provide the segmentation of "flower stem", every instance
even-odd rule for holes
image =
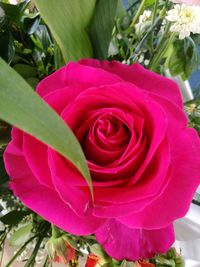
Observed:
[[[138,44],[136,47],[134,53],[135,51],[135,57],[134,55],[133,62],[135,62],[138,58],[138,54],[139,52],[142,48],[144,44],[151,34],[154,29],[160,21],[160,18],[157,18],[152,26],[151,26],[142,39]]]
[[[140,4],[139,8],[134,17],[130,26],[130,27],[134,28],[135,25],[139,18],[139,17],[143,11],[145,6],[146,0],[142,0],[141,4]]]
[[[154,23],[156,18],[156,14],[159,0],[155,0],[155,2],[152,16],[152,26]]]
[[[37,241],[36,245],[30,257],[24,266],[25,267],[27,267],[34,266],[35,262],[35,259],[36,257],[41,244],[44,238],[43,234],[42,236],[39,237]]]
[[[38,236],[36,235],[32,237],[26,242],[24,244],[17,252],[6,265],[5,267],[10,267],[11,265],[18,256],[21,255],[21,254],[26,247],[28,243],[29,243]]]
[[[154,54],[151,59],[149,66],[149,69],[152,70],[156,70],[156,69],[158,66],[164,55],[169,47],[169,45],[171,45],[175,37],[175,35],[173,32],[168,39],[168,37],[170,29],[170,23],[168,23],[166,27],[165,31],[156,49],[155,50]]]

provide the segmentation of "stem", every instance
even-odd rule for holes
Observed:
[[[155,2],[152,16],[152,26],[154,24],[156,17],[156,13],[158,5],[159,0],[155,0]]]
[[[0,247],[3,245],[7,235],[7,232],[3,233],[5,234],[2,234],[0,241]],[[1,265],[0,264],[0,266],[1,266]]]
[[[166,10],[167,9],[170,2],[168,1],[170,0],[166,0],[165,5]]]
[[[2,266],[3,257],[4,253],[5,243],[3,243],[2,248],[0,259],[0,266]]]
[[[48,256],[47,256],[45,261],[43,265],[43,267],[48,267],[50,265],[49,258]]]
[[[166,28],[165,32],[155,51],[154,55],[153,55],[149,65],[149,69],[152,70],[156,69],[157,66],[160,62],[163,56],[166,52],[169,46],[172,42],[175,36],[175,34],[174,33],[169,36],[171,37],[167,38],[167,37],[169,33],[170,27],[170,23],[169,23]]]
[[[156,27],[160,20],[159,17],[149,29],[144,36],[137,46],[136,45],[135,51],[135,55],[133,61],[136,61],[138,57],[138,53],[141,49],[143,45],[146,40],[150,35],[151,34],[153,29]]]
[[[39,237],[35,247],[32,254],[31,255],[29,259],[24,266],[25,267],[27,267],[34,266],[35,262],[35,259],[36,257],[41,244],[44,238],[43,234],[42,236]]]
[[[29,243],[38,236],[36,235],[32,237],[26,242],[24,244],[17,252],[9,262],[7,263],[5,267],[7,267],[11,266],[11,265],[14,261],[23,251],[26,247],[28,243]]]
[[[142,0],[142,1],[139,8],[134,17],[130,26],[130,27],[134,27],[139,18],[139,17],[143,11],[145,6],[146,0]]]
[[[156,18],[156,14],[159,0],[155,0],[155,1],[152,17],[152,27],[154,25]],[[154,31],[152,31],[150,43],[151,45],[151,53],[153,53],[154,47],[154,40],[155,34],[154,36]]]

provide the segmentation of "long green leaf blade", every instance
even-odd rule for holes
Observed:
[[[46,104],[44,102],[18,74],[1,59],[0,60],[0,118],[8,123],[12,124],[35,137],[41,141],[54,149],[74,164],[84,177],[89,185],[92,193],[92,184],[90,175],[83,152],[79,143],[74,135],[67,125],[62,120],[53,109]]]
[[[55,39],[61,50],[65,62],[71,61],[75,61],[81,58],[92,57],[93,55],[91,43],[87,33],[86,29],[92,17],[94,11],[96,0],[61,0],[57,1],[53,0],[35,0],[35,3],[40,12],[41,15],[49,27]]]
[[[114,25],[114,20],[116,15],[118,4],[118,0],[97,0],[97,2],[93,18],[90,24],[89,30],[88,30],[90,38],[91,39],[94,53],[94,56],[99,59],[106,59],[108,55],[108,50],[111,39],[112,32]]]

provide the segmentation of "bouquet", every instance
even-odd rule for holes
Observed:
[[[181,252],[173,248],[175,237],[173,223],[186,214],[192,201],[199,205],[199,194],[195,193],[200,183],[199,99],[183,104],[180,89],[172,77],[178,76],[183,80],[187,80],[199,64],[198,53],[198,46],[200,42],[200,1],[141,0],[124,1],[116,0],[55,0],[13,1],[1,0],[0,5],[0,100],[0,191],[1,195],[0,244],[2,259],[6,243],[16,248],[14,255],[3,266],[8,267],[17,261],[24,262],[25,267],[40,265],[44,267],[51,266],[55,262],[77,266],[129,267],[184,266],[184,262]]]

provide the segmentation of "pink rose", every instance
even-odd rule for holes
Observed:
[[[195,5],[200,5],[200,0],[170,0],[174,3],[180,4]]]
[[[78,235],[95,234],[97,239],[105,249],[107,253],[117,259],[135,260],[152,257],[156,253],[165,252],[174,243],[173,221],[180,217],[184,216],[188,209],[194,193],[200,182],[200,143],[198,135],[194,129],[187,128],[187,121],[178,87],[174,82],[149,71],[138,64],[129,66],[116,62],[100,61],[89,59],[75,63],[71,62],[42,81],[37,88],[38,93],[62,118],[71,128],[76,135],[85,153],[93,181],[94,195],[93,203],[87,183],[77,170],[64,158],[52,149],[43,144],[31,136],[13,127],[11,141],[4,154],[5,166],[11,178],[10,186],[15,195],[19,197],[24,204],[50,222],[71,233]]]

